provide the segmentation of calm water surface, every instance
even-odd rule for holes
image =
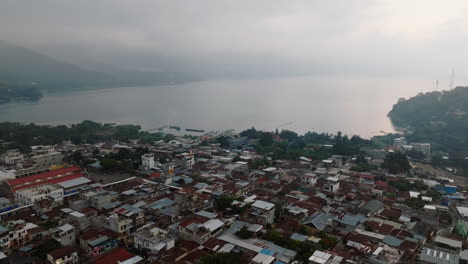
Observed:
[[[329,132],[334,133],[341,131],[347,134],[356,134],[367,137],[385,132],[392,132],[393,128],[386,115],[398,98],[414,96],[418,93],[431,90],[434,82],[425,80],[397,80],[342,77],[296,77],[264,80],[225,80],[207,81],[173,85],[144,87],[130,87],[47,95],[38,102],[0,105],[0,121],[34,122],[40,124],[68,124],[88,120],[103,122],[113,122],[121,124],[141,124],[145,130],[168,125],[176,125],[186,128],[213,130],[233,129],[240,130],[254,126],[259,129],[288,129],[303,133],[307,131]]]

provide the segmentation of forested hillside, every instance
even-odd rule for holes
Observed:
[[[468,154],[468,87],[458,87],[450,91],[432,92],[418,95],[407,100],[401,99],[399,101],[388,114],[394,125],[400,128],[407,129],[407,139],[411,142],[431,142],[433,150],[450,153],[451,159],[462,161]]]

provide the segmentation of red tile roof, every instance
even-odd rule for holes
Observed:
[[[125,261],[133,257],[133,255],[123,248],[118,248],[111,250],[104,255],[100,257],[99,257],[90,263],[97,264],[117,264],[121,262]]]
[[[79,168],[75,166],[71,167],[70,167],[51,171],[26,177],[15,179],[9,180],[7,181],[8,185],[12,187],[20,185],[31,182],[34,182],[40,180],[44,180],[50,178],[62,177],[69,174],[76,173],[81,173]]]

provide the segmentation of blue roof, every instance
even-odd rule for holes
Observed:
[[[362,214],[352,215],[346,214],[342,219],[338,219],[338,217],[336,220],[345,225],[353,226],[357,226],[360,223],[364,222],[367,218],[363,215]]]
[[[328,215],[322,212],[317,212],[311,216],[308,217],[304,222],[304,224],[311,224],[316,228],[319,230],[323,230],[326,226],[329,218]]]
[[[403,241],[391,235],[386,235],[383,240],[383,243],[385,243],[389,245],[390,246],[396,247],[400,246]]]
[[[168,198],[163,198],[153,203],[150,207],[152,209],[158,210],[169,206],[175,203],[176,202]]]
[[[265,255],[273,256],[274,252],[274,251],[267,249],[263,249],[259,252]]]

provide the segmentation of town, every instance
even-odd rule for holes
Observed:
[[[430,263],[445,264],[468,263],[468,206],[464,182],[446,171],[433,169],[427,162],[431,155],[431,143],[408,142],[400,136],[387,144],[373,147],[360,138],[323,134],[307,134],[300,138],[292,131],[261,132],[253,128],[237,133],[233,131],[211,132],[201,135],[172,136],[153,141],[135,139],[99,141],[95,143],[64,141],[60,144],[31,146],[28,150],[8,149],[0,157],[0,263],[102,264],[159,263],[252,263],[259,264]]]

